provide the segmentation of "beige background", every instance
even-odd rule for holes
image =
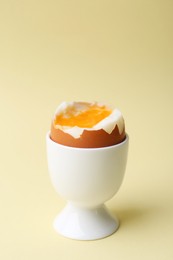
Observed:
[[[0,0],[0,148],[0,260],[73,259],[131,259],[135,260],[144,259],[169,260],[173,259],[173,167],[172,163],[173,149],[173,24],[173,0],[115,0],[91,1],[67,0],[63,1],[55,0],[44,1],[38,0]],[[130,146],[127,170],[123,184],[118,194],[111,200],[107,204],[113,214],[117,213],[121,221],[121,226],[117,233],[105,239],[89,242],[74,241],[60,237],[52,228],[52,222],[55,216],[65,206],[65,201],[56,194],[50,182],[47,168],[45,142],[45,134],[49,129],[52,116],[58,104],[65,100],[83,100],[90,101],[97,100],[112,104],[121,110],[125,118],[127,131],[130,136]]]

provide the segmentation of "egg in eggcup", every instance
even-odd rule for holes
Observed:
[[[104,203],[113,197],[119,189],[123,180],[127,161],[128,145],[129,138],[125,132],[124,121],[121,114],[118,110],[110,110],[107,106],[96,103],[72,102],[70,103],[63,103],[58,107],[53,120],[51,130],[47,135],[46,139],[47,143],[47,150],[48,166],[51,180],[55,189],[62,197],[68,201],[68,204],[56,218],[54,222],[54,227],[58,233],[69,238],[81,240],[92,240],[105,237],[116,231],[119,225],[118,219],[110,215]],[[108,135],[113,135],[118,132],[118,137],[114,137],[108,138]]]

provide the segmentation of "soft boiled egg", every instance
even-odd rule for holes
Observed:
[[[53,118],[51,126],[50,137],[53,141],[66,146],[84,148],[96,148],[110,146],[117,144],[123,141],[126,137],[125,130],[125,126],[123,117],[121,113],[118,109],[112,109],[106,105],[95,102],[90,103],[88,102],[62,102],[58,107]]]

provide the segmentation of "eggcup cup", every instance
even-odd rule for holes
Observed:
[[[118,144],[111,146],[99,148],[77,148],[61,145],[51,140],[49,132],[46,137],[47,145],[47,149],[48,167],[52,183],[55,189],[64,199],[68,201],[67,205],[57,217],[55,218],[54,225],[55,230],[60,234],[66,237],[79,240],[93,240],[102,238],[110,235],[116,231],[119,225],[118,219],[110,215],[104,203],[113,197],[119,189],[122,183],[125,171],[127,159],[129,138],[127,134],[125,140]]]

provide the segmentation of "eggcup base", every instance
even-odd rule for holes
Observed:
[[[89,208],[79,207],[69,202],[65,208],[58,215],[55,219],[53,226],[58,233],[65,237],[78,240],[94,240],[103,238],[108,236],[112,234],[117,230],[119,226],[119,222],[117,218],[110,215],[105,205],[103,204],[97,207],[93,208]]]

